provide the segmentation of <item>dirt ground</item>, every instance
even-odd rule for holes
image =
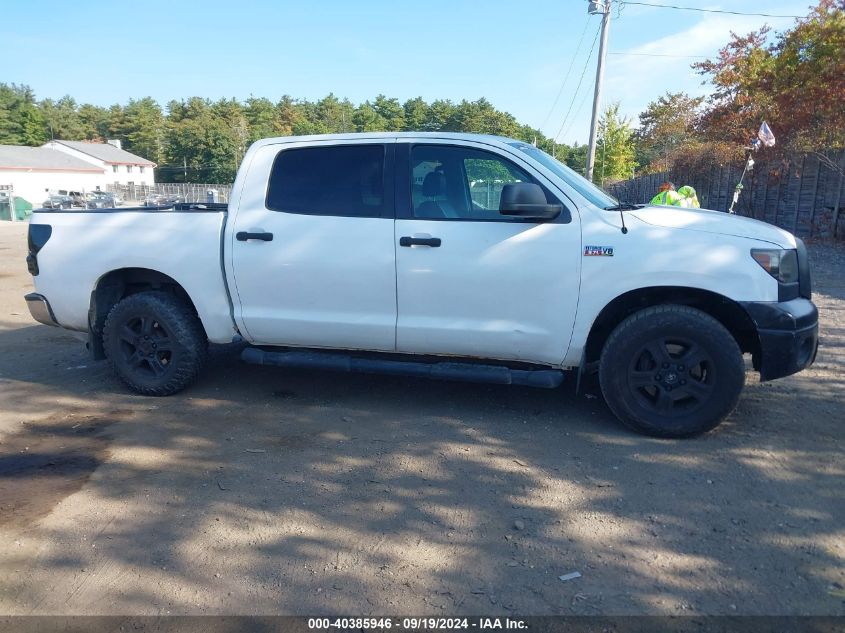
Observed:
[[[94,363],[71,333],[33,323],[21,297],[32,288],[25,266],[25,224],[0,225],[0,614],[830,614],[845,615],[845,461],[843,455],[845,340],[845,248],[811,244],[823,340],[816,365],[799,375],[761,385],[753,372],[737,409],[717,431],[696,440],[666,441],[636,436],[618,425],[593,386],[578,398],[571,383],[555,391],[263,368],[240,365],[237,346],[217,347],[200,382],[181,395],[157,400],[128,394],[104,363]],[[558,576],[578,571],[582,577],[563,581]]]

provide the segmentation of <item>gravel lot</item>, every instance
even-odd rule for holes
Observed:
[[[185,393],[161,400],[127,394],[104,363],[90,362],[82,344],[67,332],[33,323],[21,298],[32,286],[25,268],[25,224],[0,224],[0,614],[832,614],[845,615],[845,467],[843,452],[845,341],[845,247],[811,244],[823,339],[816,365],[801,374],[763,385],[752,372],[737,411],[715,432],[696,440],[668,441],[639,437],[619,427],[593,386],[576,398],[572,383],[556,391],[283,370],[240,365],[237,346],[216,348],[201,380]],[[582,577],[563,581],[558,576],[577,571]]]

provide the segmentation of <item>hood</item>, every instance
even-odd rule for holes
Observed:
[[[645,206],[647,207],[626,212],[649,224],[660,227],[692,230],[764,241],[769,242],[783,248],[796,248],[795,237],[789,232],[762,221],[712,210],[677,207],[673,206]]]

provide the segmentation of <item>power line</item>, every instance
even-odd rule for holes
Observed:
[[[709,9],[671,5],[659,4],[644,2],[621,0],[619,4],[626,5],[637,5],[651,7],[693,11],[708,13],[715,13],[736,15],[745,16],[753,16],[775,18],[792,18],[801,19],[807,16],[773,14],[746,12],[731,11],[729,10]]]
[[[578,116],[582,110],[589,96],[589,91],[584,94],[584,95],[578,107],[576,108],[575,113],[566,130],[563,135],[565,137],[568,135],[574,124]]]
[[[543,129],[548,122],[558,102],[569,77],[577,57],[580,51],[583,40],[589,25],[589,14],[588,14],[579,40],[575,52],[572,57],[561,86],[547,115],[539,129]]]
[[[709,56],[701,55],[683,55],[661,54],[640,53],[624,52],[610,52],[607,54],[612,55],[634,56],[655,57],[678,58],[698,58],[705,59]]]
[[[595,48],[595,45],[602,27],[600,25],[597,29],[588,55],[586,60],[580,77],[567,112],[563,119],[563,120],[557,134],[554,138],[554,142],[556,143],[573,107],[583,81],[585,74]]]

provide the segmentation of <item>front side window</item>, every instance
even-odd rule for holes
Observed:
[[[502,189],[505,185],[519,182],[536,183],[535,179],[511,161],[492,153],[465,147],[441,145],[415,145],[411,152],[411,197],[414,217],[424,219],[445,219],[516,221],[520,218],[503,216],[498,212]],[[558,203],[555,199],[549,203]]]
[[[116,173],[118,172],[118,165],[113,165],[113,172]]]
[[[384,181],[384,146],[379,144],[344,145],[283,150],[276,157],[271,172],[266,202],[267,209],[292,213],[333,216],[380,217],[385,216]]]
[[[132,165],[127,165],[126,168],[127,173],[132,173],[133,169],[132,170]]]

